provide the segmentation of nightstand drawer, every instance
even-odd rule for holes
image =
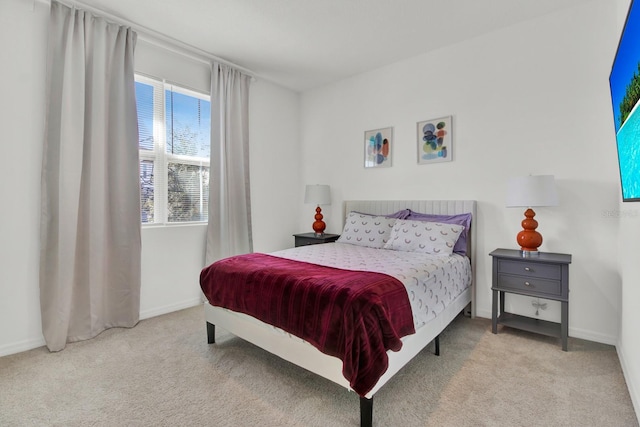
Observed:
[[[562,269],[561,265],[555,264],[547,264],[532,262],[498,259],[498,273],[502,273],[553,280],[561,280],[562,276]]]
[[[498,277],[497,284],[498,288],[517,292],[521,292],[530,295],[549,296],[560,297],[562,294],[561,280],[548,280],[535,277],[527,277],[520,275],[499,274]]]
[[[318,239],[299,237],[295,237],[295,245],[296,247],[303,246],[319,244],[320,243],[324,243],[323,241],[319,241]]]

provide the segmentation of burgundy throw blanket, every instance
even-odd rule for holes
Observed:
[[[401,337],[415,332],[409,300],[404,285],[393,277],[379,273],[345,270],[286,259],[258,253],[229,257],[218,261],[203,269],[200,278],[201,287],[210,304],[250,315],[264,322],[280,328],[307,341],[326,354],[340,358],[343,362],[343,374],[350,383],[352,389],[362,396],[369,392],[388,367],[387,350],[399,351],[402,346]]]

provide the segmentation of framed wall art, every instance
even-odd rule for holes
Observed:
[[[417,123],[417,152],[418,164],[427,164],[451,161],[453,152],[452,123],[452,116],[423,121]]]
[[[393,139],[393,127],[388,127],[364,132],[364,168],[370,168],[391,167],[391,158]]]

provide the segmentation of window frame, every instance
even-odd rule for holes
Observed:
[[[210,177],[210,158],[197,156],[191,156],[167,153],[166,104],[166,90],[201,99],[210,103],[211,99],[209,94],[193,90],[177,84],[169,82],[164,79],[157,78],[138,73],[134,73],[135,82],[153,86],[153,150],[144,149],[139,147],[139,164],[145,161],[153,161],[153,222],[144,222],[140,219],[142,227],[173,226],[199,225],[208,223],[207,219],[192,221],[168,221],[168,169],[169,163],[176,163],[208,168]],[[140,201],[142,205],[142,196]]]

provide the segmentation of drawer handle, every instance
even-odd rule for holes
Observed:
[[[528,272],[531,271],[531,268],[527,267],[525,267],[524,270]]]
[[[528,282],[524,282],[524,285],[526,286],[530,286],[532,285]]]

